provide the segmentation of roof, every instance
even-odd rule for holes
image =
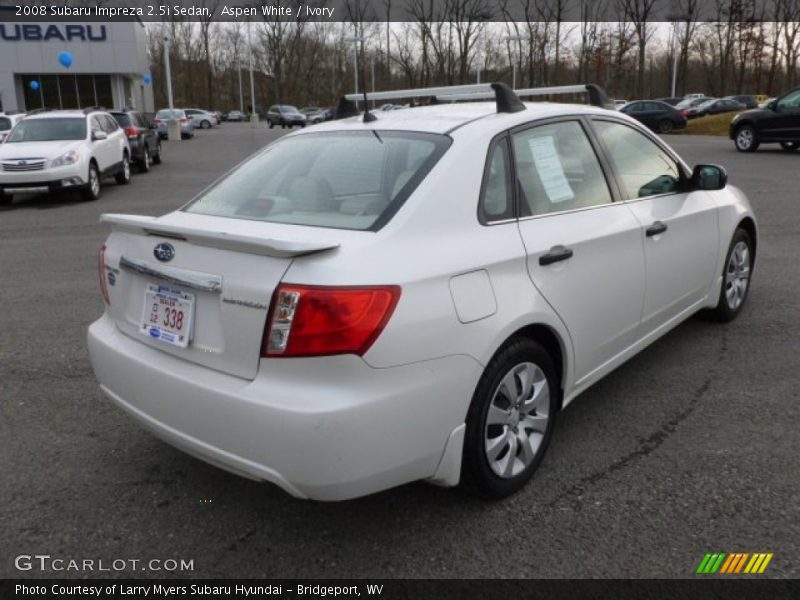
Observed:
[[[377,120],[367,123],[363,123],[363,115],[324,123],[305,128],[301,133],[309,133],[322,131],[363,130],[395,130],[425,132],[444,134],[476,120],[492,124],[500,129],[536,119],[568,114],[607,114],[607,110],[588,105],[541,102],[525,102],[526,110],[514,113],[497,113],[496,102],[469,102],[467,103],[441,104],[388,111],[370,110]]]
[[[75,117],[85,118],[86,116],[95,112],[107,112],[103,109],[98,109],[88,110],[85,113],[83,109],[65,110],[49,110],[41,112],[34,112],[26,114],[26,119],[47,119],[52,118]]]

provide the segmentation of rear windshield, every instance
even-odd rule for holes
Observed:
[[[165,110],[160,110],[156,115],[156,119],[171,119],[169,118],[177,119],[184,118],[185,114],[183,110],[175,110],[171,111],[167,109]]]
[[[451,139],[443,135],[406,132],[360,131],[356,132],[333,132],[298,135],[278,141],[247,161],[185,208],[187,212],[269,222],[359,230],[375,230],[385,224],[424,178],[450,145]]]
[[[25,119],[19,122],[8,138],[7,143],[24,142],[51,141],[82,140],[86,138],[86,122],[84,118],[44,118],[42,119]]]
[[[130,127],[132,123],[130,118],[128,114],[124,113],[112,113],[112,115],[117,122],[124,128]]]

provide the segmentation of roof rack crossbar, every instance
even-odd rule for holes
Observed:
[[[447,86],[398,90],[389,91],[371,92],[366,93],[367,100],[382,100],[425,97],[432,97],[450,94],[484,92],[493,93],[489,84],[468,84],[470,85]],[[343,97],[350,101],[361,101],[365,96],[361,93],[350,93]]]

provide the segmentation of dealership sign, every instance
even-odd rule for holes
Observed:
[[[35,42],[52,41],[70,42],[75,41],[101,42],[107,40],[107,31],[105,25],[67,25],[9,24],[0,24],[0,40],[7,41],[31,41]]]

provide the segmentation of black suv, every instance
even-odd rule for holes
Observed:
[[[740,113],[732,120],[729,130],[729,136],[734,142],[737,149],[742,152],[755,152],[761,143],[779,143],[784,150],[793,151],[800,148],[800,88],[796,88],[771,101],[765,108],[750,110]]]
[[[136,162],[141,172],[148,172],[152,164],[161,164],[161,143],[158,131],[152,128],[150,119],[135,111],[127,110],[121,110],[110,113],[124,130],[130,146],[132,160]]]
[[[295,107],[290,105],[272,105],[267,112],[267,119],[270,129],[276,125],[280,125],[284,128],[288,125],[291,129],[295,125],[299,125],[305,127],[307,120],[306,116]]]

